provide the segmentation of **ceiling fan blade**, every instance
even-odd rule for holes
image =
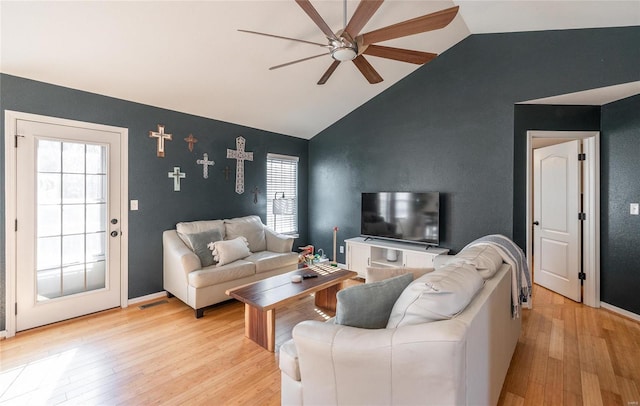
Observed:
[[[327,37],[331,39],[338,40],[335,34],[326,23],[322,18],[317,11],[310,2],[309,0],[295,0],[296,2],[305,12],[322,31]]]
[[[353,38],[355,38],[366,24],[379,8],[383,2],[383,0],[361,0],[344,31],[348,33]]]
[[[362,35],[362,42],[366,45],[384,41],[416,34],[439,29],[446,27],[455,17],[460,7],[456,6],[451,8],[443,10],[399,23],[366,33]]]
[[[363,53],[363,54],[410,63],[422,65],[427,63],[436,58],[438,54],[419,51],[375,45],[368,45]]]
[[[340,61],[335,60],[330,66],[317,83],[318,85],[322,85],[326,83],[329,78],[333,73],[336,69],[340,63]]]
[[[246,33],[255,34],[270,37],[293,41],[315,45],[323,47],[330,47],[326,44],[323,44],[304,40],[287,37],[276,35],[264,33],[253,31],[248,30],[238,29],[238,31]]]
[[[382,78],[362,55],[359,55],[352,61],[369,82],[371,84],[379,83],[383,81]]]
[[[329,55],[328,53],[324,53],[322,54],[321,54],[293,61],[278,65],[269,68],[269,70],[273,70],[288,66],[294,64],[301,62],[302,62],[316,58],[323,56]]]

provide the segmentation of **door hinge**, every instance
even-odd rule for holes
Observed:
[[[578,156],[578,160],[581,161],[585,161],[586,159],[586,154],[584,153],[579,153]]]
[[[583,272],[579,272],[578,276],[579,278],[579,280],[586,280],[586,274]]]
[[[18,306],[16,301],[15,306],[15,315],[19,314],[18,313]]]
[[[17,148],[18,146],[18,138],[24,138],[24,136],[22,135],[17,134],[13,137],[15,138],[15,143],[14,147]]]
[[[15,219],[14,231],[16,231],[17,233],[18,227],[18,221],[19,220]]]
[[[586,214],[583,212],[579,213],[578,214],[578,220],[586,220]]]

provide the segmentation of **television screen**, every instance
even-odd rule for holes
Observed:
[[[362,193],[361,220],[361,235],[367,237],[401,240],[432,245],[439,245],[439,192],[378,192],[376,193]]]

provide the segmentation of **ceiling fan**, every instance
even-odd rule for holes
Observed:
[[[362,34],[359,33],[382,4],[384,0],[361,0],[348,23],[346,21],[346,0],[344,0],[344,28],[334,33],[313,6],[309,0],[294,0],[327,37],[328,45],[315,42],[246,30],[237,30],[242,32],[295,41],[328,48],[329,52],[289,62],[268,68],[271,70],[280,68],[327,55],[331,56],[334,60],[317,84],[325,84],[341,62],[352,61],[368,81],[372,84],[383,82],[382,78],[369,62],[365,59],[364,55],[368,55],[422,65],[434,59],[438,54],[376,45],[376,43],[439,29],[446,27],[456,16],[459,7],[457,6],[422,16]]]

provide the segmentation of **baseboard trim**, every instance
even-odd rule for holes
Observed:
[[[7,337],[7,333],[6,330],[2,330],[4,331],[0,331],[0,339],[5,339]]]
[[[144,302],[157,299],[160,298],[164,298],[168,297],[166,291],[163,291],[159,292],[143,296],[131,299],[128,300],[128,305],[133,305]]]
[[[605,302],[601,302],[600,304],[602,308],[608,310],[626,317],[636,321],[640,322],[640,315],[617,307],[613,305],[609,304]]]

